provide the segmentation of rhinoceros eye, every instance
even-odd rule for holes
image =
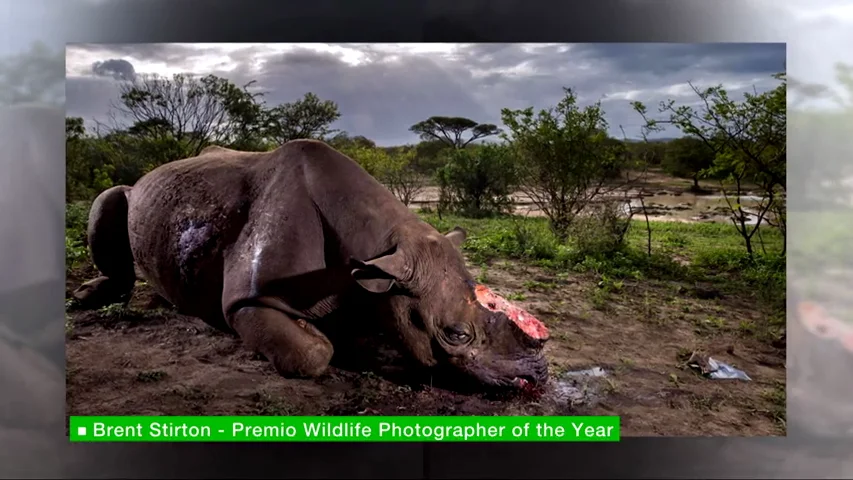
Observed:
[[[465,343],[469,341],[471,337],[468,333],[461,329],[457,327],[447,327],[444,331],[445,336],[449,342],[455,345],[460,345]]]

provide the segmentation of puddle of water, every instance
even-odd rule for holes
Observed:
[[[714,222],[729,223],[728,205],[725,196],[720,194],[700,195],[688,192],[674,193],[662,192],[642,197],[650,220],[693,223],[698,222]],[[544,213],[535,205],[527,195],[519,192],[511,196],[514,203],[513,214],[532,217],[543,217]],[[420,193],[409,207],[415,209],[437,206],[438,187],[429,187]],[[739,198],[748,216],[746,224],[753,225],[757,222],[755,209],[762,197],[752,195],[744,195]],[[625,203],[623,211],[626,215],[633,210],[635,217],[643,212],[638,192],[628,192],[630,201]],[[735,197],[729,196],[729,202],[735,202]],[[610,198],[620,198],[614,195]]]

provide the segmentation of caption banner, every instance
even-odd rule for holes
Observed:
[[[185,416],[71,416],[69,433],[71,442],[209,442],[213,441],[282,442],[557,442],[615,442],[620,440],[620,419],[616,416],[512,417],[487,416],[441,417],[422,416],[328,417]]]

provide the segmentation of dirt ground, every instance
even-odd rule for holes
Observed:
[[[785,434],[785,350],[742,332],[744,324],[767,322],[746,297],[709,295],[694,287],[666,282],[627,282],[619,289],[603,288],[590,275],[558,275],[522,264],[498,261],[485,268],[469,266],[478,279],[537,315],[552,331],[546,350],[553,378],[543,396],[496,397],[483,394],[458,394],[435,385],[431,379],[401,376],[399,356],[372,333],[353,341],[350,355],[318,380],[286,380],[277,375],[269,363],[243,348],[239,340],[211,329],[198,319],[178,315],[168,307],[157,306],[151,289],[141,281],[127,307],[113,306],[96,311],[69,310],[67,334],[67,410],[69,415],[620,415],[625,436],[761,436]],[[686,357],[696,350],[745,371],[753,381],[708,379],[686,365]],[[73,271],[67,281],[68,292],[97,274],[91,266]],[[600,366],[606,376],[570,377],[568,373]]]

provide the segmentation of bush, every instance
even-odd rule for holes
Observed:
[[[89,209],[90,205],[85,202],[74,202],[66,205],[65,232],[66,268],[70,269],[73,268],[88,257],[87,238],[87,226]]]
[[[543,223],[532,223],[520,221],[515,219],[512,225],[512,237],[515,241],[517,246],[517,257],[541,260],[556,259],[559,255],[561,244],[551,230]]]
[[[580,255],[607,255],[620,250],[624,247],[626,234],[631,223],[631,217],[624,212],[621,202],[611,201],[606,201],[588,205],[586,215],[577,217],[571,226],[570,238]]]
[[[583,108],[578,105],[576,93],[571,89],[564,89],[565,96],[556,107],[535,113],[533,107],[520,110],[502,109],[501,117],[508,130],[504,135],[518,160],[517,166],[519,182],[524,190],[549,219],[551,226],[558,238],[565,240],[569,237],[572,224],[578,215],[594,200],[608,180],[618,176],[629,159],[624,144],[608,136],[608,126],[600,102]]]
[[[515,177],[514,166],[509,152],[503,145],[487,144],[458,149],[449,153],[447,164],[438,170],[437,177],[440,190],[440,209],[474,218],[481,218],[511,212],[512,208],[511,196],[515,186]]]

